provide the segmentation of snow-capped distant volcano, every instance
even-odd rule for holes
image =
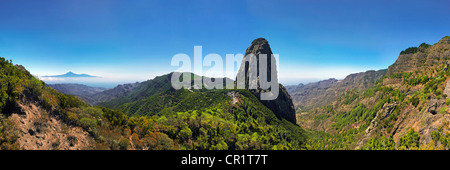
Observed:
[[[70,71],[66,73],[61,75],[57,75],[43,76],[41,77],[97,77],[99,76],[95,76],[86,74],[77,74]]]

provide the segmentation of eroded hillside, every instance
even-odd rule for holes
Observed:
[[[298,123],[304,127],[311,130],[308,148],[313,149],[429,149],[449,148],[447,144],[450,139],[449,131],[450,105],[447,83],[450,79],[449,59],[450,55],[450,37],[447,36],[434,45],[422,44],[418,47],[413,47],[401,52],[396,62],[388,68],[386,75],[374,82],[371,87],[364,89],[356,88],[344,91],[337,99],[323,106],[314,108],[299,115]]]

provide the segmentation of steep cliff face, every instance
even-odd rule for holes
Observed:
[[[392,74],[406,72],[411,72],[426,69],[426,68],[444,64],[446,64],[450,53],[448,49],[448,45],[450,44],[450,36],[445,36],[447,37],[442,38],[439,42],[432,45],[430,45],[423,43],[418,47],[411,47],[401,52],[401,53],[395,63],[390,66],[387,74]]]
[[[372,70],[348,75],[345,79],[341,80],[332,79],[306,84],[300,84],[296,86],[290,86],[287,88],[290,95],[292,96],[293,102],[296,107],[309,108],[324,106],[329,104],[347,91],[352,90],[364,91],[372,87],[376,81],[380,79],[385,75],[396,77],[404,73],[414,72],[421,73],[437,66],[443,66],[446,71],[449,69],[449,63],[448,61],[450,53],[448,46],[450,43],[450,37],[446,36],[437,43],[430,45],[423,43],[418,47],[411,47],[401,52],[396,61],[387,69],[375,71]],[[401,83],[400,79],[392,78],[388,78],[384,80],[384,85]],[[450,89],[443,92],[449,96],[450,96]]]
[[[385,136],[392,135],[394,141],[399,142],[400,138],[407,133],[410,129],[414,129],[420,136],[420,147],[426,147],[433,139],[432,132],[437,131],[441,126],[443,129],[443,134],[450,130],[447,125],[450,120],[449,100],[450,96],[446,93],[449,87],[450,73],[448,68],[450,57],[450,37],[446,36],[437,43],[430,45],[422,43],[419,47],[411,47],[401,52],[396,62],[389,67],[386,77],[383,79],[382,86],[386,87],[390,87],[406,94],[406,98],[398,104],[395,114],[381,117],[376,117],[373,121],[385,125],[375,128]],[[435,138],[436,148],[441,144],[440,140]],[[375,134],[368,132],[367,135],[376,136],[381,134]],[[389,121],[389,118],[394,116],[396,119]],[[385,116],[388,111],[381,111]],[[406,51],[416,48],[415,50]],[[386,127],[386,124],[391,125]]]
[[[385,75],[370,73],[374,79],[381,77],[371,85],[357,77],[371,77],[361,76],[368,72],[359,75],[349,76],[341,81],[360,82],[355,84],[350,83],[346,85],[339,82],[332,85],[327,91],[335,90],[334,87],[342,89],[341,95],[334,100],[326,103],[321,107],[315,107],[299,115],[299,124],[304,127],[317,132],[316,136],[311,138],[311,149],[449,149],[450,133],[449,123],[450,119],[450,100],[449,91],[450,71],[449,67],[450,59],[450,37],[446,36],[437,43],[430,45],[423,43],[418,47],[410,47],[401,52],[396,61],[387,70]],[[354,88],[359,90],[348,90]]]
[[[261,100],[261,92],[266,92],[267,90],[262,89],[258,82],[262,75],[259,69],[259,62],[261,54],[266,54],[267,58],[267,71],[266,75],[268,75],[267,80],[269,81],[274,81],[278,82],[278,77],[273,77],[269,75],[277,75],[276,63],[272,63],[272,60],[276,62],[272,54],[273,54],[269,44],[267,40],[263,38],[255,39],[247,49],[239,70],[238,75],[242,74],[245,75],[245,87],[248,88],[251,81],[256,81],[257,87],[256,89],[249,89],[264,105],[274,112],[279,119],[283,118],[295,124],[296,123],[295,114],[295,109],[293,104],[292,99],[283,85],[279,84],[278,89],[269,89],[272,90],[278,90],[278,97],[273,100]],[[257,57],[251,58],[246,60],[246,58],[253,53]],[[249,70],[256,69],[256,75],[251,75],[255,73]],[[252,77],[256,77],[256,79],[251,79]],[[271,71],[275,71],[274,73]],[[256,68],[253,67],[256,66]]]

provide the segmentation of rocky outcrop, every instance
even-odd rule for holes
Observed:
[[[380,120],[382,120],[390,116],[390,115],[395,109],[399,104],[400,103],[396,102],[391,104],[388,103],[384,104],[382,109],[378,111],[375,117],[371,122],[369,126],[366,130],[365,132],[368,133],[372,132],[377,126],[378,122]],[[377,118],[379,117],[381,118],[378,120]]]
[[[450,81],[449,79],[446,83],[445,88],[443,92],[443,94],[447,95],[447,98],[450,98]]]
[[[231,91],[226,94],[232,98],[232,103],[233,105],[239,102],[240,102],[241,98],[240,100],[240,96],[239,92]]]
[[[382,120],[390,116],[391,114],[399,104],[400,103],[396,102],[391,104],[388,103],[384,104],[383,107],[382,113],[380,119],[381,120]]]
[[[266,75],[271,75],[273,70],[277,72],[276,63],[272,63],[271,60],[273,58],[271,49],[267,40],[263,38],[259,38],[255,39],[247,49],[239,70],[237,75],[245,75],[245,87],[248,88],[251,81],[257,81],[260,79],[261,73],[259,69],[259,60],[261,54],[267,54],[267,71]],[[261,92],[268,91],[263,89],[262,89],[258,83],[254,84],[258,84],[256,89],[249,89],[252,93],[254,95],[268,108],[280,119],[285,119],[295,124],[296,122],[294,105],[293,105],[291,96],[287,92],[283,85],[279,84],[279,89],[269,89],[272,90],[278,90],[278,97],[273,100],[261,100]],[[267,79],[269,81],[274,81],[278,82],[278,77],[274,77],[268,76]],[[256,65],[257,75],[251,75],[254,73],[248,70],[255,69],[251,67]],[[248,59],[248,62],[246,62],[246,58],[251,54],[253,54],[257,57]],[[257,78],[254,80],[249,78],[253,76]],[[251,63],[257,63],[254,65]],[[274,69],[271,68],[274,67]],[[277,73],[274,74],[277,75]]]
[[[374,136],[378,134],[374,133],[377,128],[379,122],[386,118],[390,116],[400,103],[398,102],[394,102],[396,103],[387,103],[383,105],[382,109],[379,110],[374,118],[370,123],[370,124],[365,131],[365,135],[360,139],[355,148],[355,149],[359,149],[366,144],[368,140],[372,138]]]
[[[431,99],[427,104],[427,111],[430,113],[434,115],[438,113],[439,112],[438,108],[440,108],[440,106],[444,104],[445,101],[436,99]]]

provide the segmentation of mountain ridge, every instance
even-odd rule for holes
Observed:
[[[301,108],[306,109],[313,107],[323,106],[330,102],[334,100],[341,95],[346,91],[354,89],[357,90],[364,90],[370,87],[379,79],[383,77],[386,73],[388,69],[382,69],[377,71],[369,70],[364,72],[354,73],[350,74],[343,79],[342,80],[338,80],[334,78],[306,84],[292,85],[287,87],[287,90],[292,97],[294,105]]]
[[[48,86],[65,94],[80,96],[80,97],[86,95],[92,95],[103,91],[108,90],[108,88],[100,87],[94,87],[82,84],[74,83],[62,83],[60,84],[45,84]]]

